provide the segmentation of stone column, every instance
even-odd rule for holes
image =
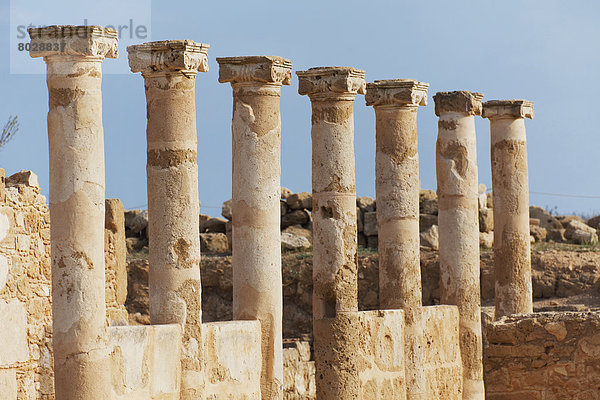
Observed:
[[[237,320],[260,320],[262,333],[262,362],[261,385],[262,399],[283,399],[282,288],[280,222],[280,151],[281,136],[280,97],[281,85],[290,85],[292,65],[290,61],[279,57],[259,56],[219,58],[219,83],[230,82],[233,88],[232,157],[233,291],[233,317]]]
[[[459,333],[463,368],[463,399],[484,399],[480,297],[480,263],[478,217],[478,179],[476,155],[475,115],[480,115],[482,94],[465,91],[439,92],[434,97],[436,114],[439,118],[436,151],[437,188],[439,212],[438,218],[439,232],[439,251],[441,286],[440,291],[441,303],[458,306],[460,317]]]
[[[357,93],[365,94],[364,71],[346,67],[321,67],[298,72],[300,95],[309,95],[312,105],[312,136],[313,234],[313,318],[317,397],[321,399],[358,399],[360,390],[357,361],[358,343],[361,332],[358,318],[357,285],[357,241],[354,140],[353,102]]]
[[[490,118],[491,130],[491,160],[492,168],[494,227],[495,302],[495,318],[498,319],[505,315],[529,313],[533,311],[529,220],[529,197],[525,118],[533,118],[533,103],[525,100],[496,100],[483,103],[483,118]]]
[[[129,61],[132,72],[141,72],[144,78],[147,104],[147,174],[148,196],[149,270],[149,289],[150,319],[152,324],[181,324],[183,328],[183,346],[181,399],[200,399],[202,382],[201,299],[199,226],[198,221],[199,210],[196,123],[195,106],[195,78],[198,71],[204,72],[208,71],[207,55],[208,45],[186,40],[152,42],[128,47]]]
[[[423,329],[421,318],[422,297],[419,236],[419,162],[417,148],[417,107],[427,105],[427,92],[428,84],[409,79],[377,81],[367,84],[366,103],[374,107],[376,115],[376,185],[379,259],[379,296],[381,309],[403,309],[405,313],[405,328],[407,393],[409,399],[426,399],[426,377],[422,367],[425,360],[422,353],[424,347],[421,342]]]
[[[109,371],[106,332],[104,241],[105,196],[104,151],[102,122],[101,65],[105,57],[117,58],[117,31],[96,26],[50,26],[52,27],[30,29],[32,57],[43,57],[47,65],[47,82],[49,94],[48,124],[50,183],[49,203],[51,224],[53,337],[55,390],[57,399],[109,399],[108,389],[111,376]]]

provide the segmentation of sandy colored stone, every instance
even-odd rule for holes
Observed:
[[[232,84],[234,99],[232,129],[233,146],[232,163],[233,281],[233,317],[237,320],[260,320],[262,331],[262,359],[261,390],[263,399],[281,399],[283,395],[282,311],[280,208],[281,189],[280,182],[280,157],[281,135],[280,98],[281,86],[290,84],[292,73],[291,61],[279,57],[263,56],[219,58],[219,82]]]
[[[417,146],[417,107],[426,105],[428,84],[409,79],[379,81],[367,84],[366,104],[374,107],[376,116],[376,183],[378,248],[379,258],[379,300],[381,309],[404,309],[406,326],[403,334],[406,348],[406,390],[408,399],[427,399],[426,382],[422,367],[424,358],[423,354],[421,310],[422,302],[421,288],[419,222],[419,162]],[[433,225],[421,238],[429,239],[426,244],[437,249],[437,226]],[[383,397],[394,396],[392,392]]]
[[[171,40],[145,43],[128,47],[129,62],[132,72],[141,72],[144,78],[147,104],[147,156],[150,318],[152,324],[180,324],[183,329],[182,341],[184,349],[182,360],[181,399],[197,399],[202,393],[202,360],[200,259],[198,169],[196,157],[197,142],[195,106],[195,78],[197,73],[208,71],[207,55],[208,45],[187,40]]]
[[[52,250],[52,291],[53,337],[56,397],[74,399],[107,399],[108,367],[107,363],[104,246],[104,149],[102,123],[101,66],[103,59],[117,57],[117,34],[116,30],[94,26],[51,26],[29,29],[33,57],[43,57],[47,65],[47,83],[49,94],[48,130],[50,158],[50,207]]]
[[[18,389],[16,373],[16,369],[12,368],[8,369],[0,369],[0,398],[7,400],[17,400]]]
[[[139,399],[166,400],[175,400],[179,399],[181,381],[181,365],[180,360],[182,351],[181,338],[181,326],[177,324],[164,325],[110,327],[108,331],[108,341],[110,350],[111,382],[112,395],[110,399],[121,400]]]
[[[460,343],[463,368],[463,398],[471,400],[484,398],[480,304],[479,230],[478,221],[478,180],[476,156],[475,115],[480,115],[482,94],[465,91],[439,92],[434,96],[436,114],[439,118],[438,125],[438,137],[436,145],[436,161],[438,205],[440,275],[441,280],[440,295],[442,304],[457,305],[460,317]]]
[[[491,317],[483,320],[487,339],[487,346],[485,350],[486,388],[488,399],[598,399],[598,388],[597,383],[600,378],[600,336],[597,331],[600,324],[600,314],[596,311],[590,312],[546,312],[527,315],[506,316],[495,322]]]
[[[127,325],[127,312],[124,305],[127,297],[127,250],[125,234],[125,226],[124,209],[122,203],[119,199],[107,199],[105,202],[105,288],[109,325]]]
[[[300,94],[309,96],[312,107],[312,158],[313,276],[313,314],[317,396],[320,399],[360,399],[360,381],[358,373],[357,344],[360,328],[357,313],[357,231],[354,140],[353,101],[358,93],[365,94],[364,71],[346,67],[320,67],[298,72]]]
[[[261,399],[261,363],[262,357],[261,344],[261,329],[259,321],[232,321],[228,322],[202,323],[202,329],[204,341],[202,350],[205,375],[205,390],[202,398],[208,400],[233,399],[256,400]]]
[[[506,315],[533,312],[530,248],[529,207],[529,191],[525,126],[524,118],[533,118],[533,102],[521,100],[496,100],[486,102],[483,106],[483,118],[490,118],[491,132],[491,159],[492,171],[494,230],[494,256],[496,283],[495,288],[496,319]]]

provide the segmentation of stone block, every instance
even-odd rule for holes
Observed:
[[[489,232],[493,231],[494,225],[493,210],[489,208],[479,208],[479,228],[480,232]]]
[[[292,210],[301,210],[303,209],[312,210],[312,194],[305,192],[293,194],[286,199],[288,207]]]
[[[315,362],[310,360],[311,356],[310,343],[296,340],[291,343],[284,343],[283,353],[284,365],[284,378],[283,387],[285,400],[312,400],[316,399],[315,369]]]
[[[439,306],[423,307],[423,316],[425,356],[424,368],[427,378],[427,391],[429,399],[462,399],[462,365],[459,340],[459,314],[456,306]]]
[[[359,345],[359,374],[362,399],[404,399],[406,395],[405,362],[404,329],[404,312],[400,310],[359,311],[359,322],[361,326],[361,339]]]
[[[365,212],[364,215],[363,228],[363,232],[367,237],[372,236],[378,236],[377,216],[375,211],[371,212]]]
[[[108,328],[108,338],[111,370],[113,379],[111,385],[114,399],[140,400],[145,399],[151,399],[172,400],[179,399],[181,367],[181,329],[179,325],[171,325],[134,326],[112,327]]]
[[[29,361],[29,351],[27,337],[27,310],[25,304],[16,299],[12,299],[7,302],[0,299],[0,321],[2,321],[2,329],[0,329],[0,366],[6,366],[17,363]]]
[[[262,358],[261,351],[261,330],[259,321],[233,321],[229,322],[202,323],[203,351],[205,382],[205,399],[226,399],[230,398],[243,399],[260,399],[260,379]]]
[[[14,174],[7,178],[6,178],[5,182],[6,186],[24,185],[27,187],[39,188],[39,184],[37,175],[31,171],[23,170]]]
[[[16,369],[11,368],[9,369],[0,369],[0,399],[7,400],[17,400],[17,393],[18,391],[16,373]]]
[[[420,214],[419,217],[419,228],[420,232],[423,232],[427,230],[432,226],[434,225],[438,225],[438,217],[437,215],[425,214]]]
[[[375,199],[368,197],[364,196],[366,197],[357,197],[356,202],[357,202],[357,206],[363,213],[366,212],[371,212],[376,211],[376,203]]]
[[[230,221],[232,220],[232,199],[230,199],[222,203],[222,208],[221,215],[225,218]]]
[[[229,243],[226,233],[201,233],[200,236],[201,252],[209,254],[221,254],[229,252]]]

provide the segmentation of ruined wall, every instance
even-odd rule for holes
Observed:
[[[506,317],[496,322],[489,317],[484,319],[485,346],[484,351],[485,383],[488,400],[547,399],[600,399],[600,310],[590,312],[550,312],[530,314],[525,316]]]
[[[124,304],[127,297],[127,263],[126,258],[127,254],[125,234],[125,226],[124,209],[122,203],[119,199],[107,199],[105,202],[105,288],[107,315],[109,325],[128,325],[128,314]]]
[[[41,195],[36,176],[30,172],[20,172],[4,180],[4,171],[0,168],[0,350],[0,398],[4,400],[23,399],[53,399],[51,300],[49,215],[45,197]]]

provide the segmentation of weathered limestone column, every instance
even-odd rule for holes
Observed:
[[[280,97],[281,85],[290,85],[292,74],[292,65],[290,61],[279,57],[261,56],[219,58],[219,83],[231,82],[234,97],[232,126],[233,168],[232,174],[233,274],[233,317],[237,320],[260,320],[262,335],[262,362],[261,385],[262,399],[283,399],[282,290],[280,220],[280,152],[281,136]]]
[[[364,71],[346,67],[321,67],[298,72],[300,95],[309,95],[312,105],[312,145],[313,225],[313,316],[317,395],[318,399],[359,399],[360,387],[357,361],[358,343],[361,332],[358,318],[357,283],[357,239],[354,140],[353,102],[357,93],[365,94]]]
[[[437,191],[438,195],[439,254],[441,283],[440,294],[442,304],[458,305],[460,317],[460,342],[463,367],[463,399],[484,399],[480,297],[480,263],[478,217],[478,178],[476,156],[476,141],[474,115],[481,115],[481,104],[482,94],[465,91],[439,92],[434,97],[436,114],[439,118],[436,151]]]
[[[525,119],[534,117],[533,103],[525,100],[493,100],[483,104],[483,118],[490,118],[491,130],[491,152],[494,207],[494,254],[495,276],[495,319],[507,315],[533,312],[530,242],[529,217],[529,195]]]
[[[422,298],[419,235],[419,192],[420,188],[418,152],[417,147],[417,107],[427,105],[427,92],[428,84],[409,79],[378,81],[367,83],[366,104],[374,106],[376,117],[376,185],[379,259],[379,296],[381,309],[403,309],[405,313],[405,328],[407,393],[409,399],[426,399],[426,377],[422,367],[425,360],[422,353],[424,347],[421,342],[423,329],[421,318]]]
[[[102,123],[101,64],[105,57],[117,58],[117,31],[96,26],[50,26],[52,27],[30,29],[32,58],[43,56],[47,66],[47,82],[49,94],[48,128],[50,173],[49,203],[51,223],[53,337],[55,390],[57,399],[107,399],[110,379],[106,333],[104,238],[105,201],[104,148]]]
[[[199,399],[202,391],[201,295],[199,226],[198,221],[199,210],[196,119],[195,110],[195,78],[198,71],[204,72],[208,71],[207,55],[208,45],[186,40],[152,42],[128,47],[130,65],[132,72],[141,72],[144,78],[147,103],[147,174],[148,196],[149,268],[149,290],[150,318],[152,324],[181,324],[183,328],[183,346],[181,399]]]

